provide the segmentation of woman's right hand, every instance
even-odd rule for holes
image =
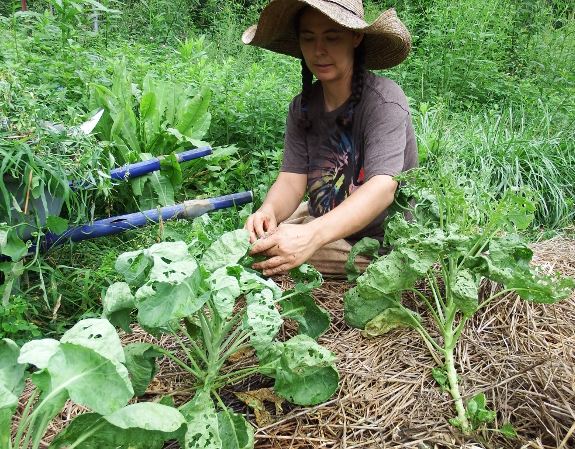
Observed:
[[[274,212],[260,208],[260,209],[248,217],[244,226],[244,228],[250,233],[250,243],[253,244],[259,238],[265,237],[266,233],[274,231],[277,227],[277,222]]]

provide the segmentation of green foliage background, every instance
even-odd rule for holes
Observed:
[[[241,44],[241,33],[255,22],[267,0],[99,0],[98,29],[94,31],[95,5],[79,0],[62,0],[66,13],[56,8],[57,0],[28,0],[28,13],[21,12],[20,1],[10,0],[0,6],[0,145],[9,148],[17,135],[26,142],[40,136],[40,119],[73,127],[90,117],[89,85],[111,86],[115,67],[124,59],[136,91],[142,90],[145,75],[198,90],[208,87],[212,92],[209,109],[213,120],[205,139],[213,146],[235,145],[235,151],[183,165],[183,181],[176,200],[211,197],[248,189],[254,191],[255,203],[240,210],[228,210],[189,223],[165,224],[160,233],[157,227],[58,249],[42,257],[35,270],[25,274],[21,282],[23,301],[30,305],[20,315],[38,311],[37,324],[58,335],[71,319],[100,312],[99,293],[113,281],[109,264],[120,252],[141,247],[160,239],[181,239],[205,246],[225,230],[237,228],[253,208],[258,207],[277,174],[281,160],[287,109],[290,99],[300,91],[300,61]],[[363,1],[368,22],[388,7],[394,7],[413,35],[413,50],[404,64],[381,73],[399,83],[409,97],[418,141],[421,164],[436,172],[454,171],[472,178],[478,194],[486,193],[497,201],[512,186],[532,186],[538,203],[532,236],[572,228],[575,212],[575,6],[564,0],[484,0],[421,0],[375,1]],[[137,210],[130,187],[120,185],[109,191],[104,188],[76,201],[95,219]],[[106,145],[93,138],[81,144],[92,154],[105,154]]]

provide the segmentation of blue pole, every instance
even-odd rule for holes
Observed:
[[[216,210],[249,203],[253,201],[253,195],[251,191],[247,191],[203,200],[190,200],[180,204],[129,214],[123,215],[95,221],[91,225],[73,226],[62,234],[47,233],[42,244],[42,250],[63,244],[69,241],[76,242],[119,233],[132,229],[144,226],[149,223],[158,223],[161,217],[163,221],[171,219],[192,219],[212,210]],[[29,253],[34,253],[35,247],[29,247]]]
[[[160,161],[166,156],[161,156],[145,161],[139,162],[115,169],[110,172],[111,179],[122,180],[126,180],[130,178],[138,177],[154,171],[160,170],[161,165]],[[175,154],[176,158],[179,163],[185,162],[212,154],[212,150],[210,146],[200,148],[194,149]]]
[[[131,178],[138,177],[161,169],[161,160],[165,158],[165,156],[159,156],[149,160],[123,166],[110,171],[110,177],[114,180],[125,181]],[[189,161],[212,154],[212,149],[208,144],[208,146],[190,150],[175,154],[176,159],[180,163]],[[74,188],[91,187],[90,182],[82,185],[77,184],[70,180],[69,183],[70,187]]]

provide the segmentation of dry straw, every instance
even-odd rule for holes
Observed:
[[[343,320],[342,296],[349,285],[344,281],[328,281],[313,294],[320,305],[331,312],[332,323],[327,333],[318,340],[338,355],[338,367],[341,377],[338,394],[327,403],[308,408],[284,405],[284,414],[278,416],[272,403],[267,404],[276,422],[255,430],[256,448],[302,449],[307,448],[486,448],[564,449],[575,448],[575,295],[555,305],[530,304],[510,294],[493,301],[487,308],[470,320],[459,340],[456,357],[464,397],[468,398],[480,392],[486,393],[489,407],[497,412],[496,428],[510,420],[519,435],[514,441],[486,431],[474,439],[464,441],[462,435],[446,421],[455,414],[450,395],[441,393],[430,372],[435,363],[417,333],[409,329],[400,329],[372,340],[363,339],[358,330],[350,329]],[[533,245],[535,263],[550,273],[554,270],[575,277],[575,241],[557,237],[546,242]],[[188,400],[194,392],[189,389],[194,381],[173,362],[163,359],[157,376],[149,388],[146,401],[170,393],[178,404]],[[220,392],[225,402],[237,412],[242,412],[255,425],[254,413],[234,396],[233,391],[249,391],[273,385],[273,380],[261,376],[254,376]],[[53,423],[45,439],[46,445],[65,424],[84,409],[68,403],[64,411]],[[176,352],[180,346],[172,339],[153,340],[137,327],[133,335],[123,337],[124,344],[135,341],[153,341]],[[295,323],[287,321],[279,335],[284,339],[296,332]],[[234,369],[252,365],[257,361],[252,357],[235,362]],[[422,307],[426,327],[433,329],[434,321]],[[403,299],[412,307],[418,307],[413,298],[407,296]],[[21,397],[22,406],[31,393],[28,388]],[[500,288],[493,284],[483,284],[489,292]],[[282,280],[283,288],[289,287],[288,280]],[[177,442],[168,446],[176,449]]]

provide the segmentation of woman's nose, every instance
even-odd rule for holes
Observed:
[[[324,55],[326,52],[324,43],[319,39],[318,39],[315,44],[315,55]]]

